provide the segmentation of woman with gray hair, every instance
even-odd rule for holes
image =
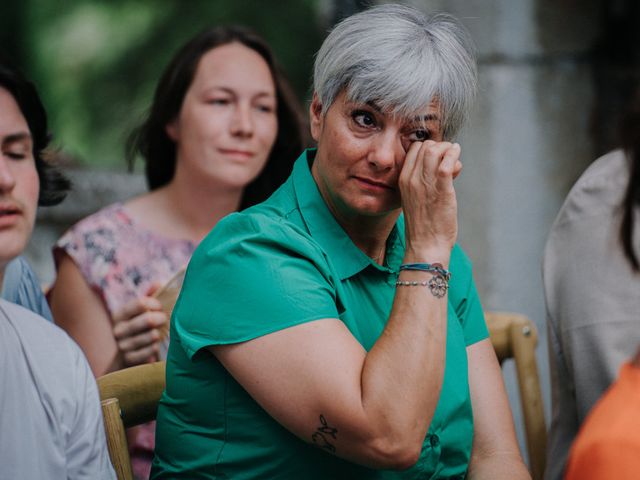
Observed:
[[[428,17],[409,7],[385,4],[355,15],[335,26],[316,57],[310,118],[317,149],[303,151],[286,183],[264,203],[224,218],[195,251],[172,317],[166,388],[158,410],[157,443],[151,478],[316,479],[469,478],[511,479],[530,478],[519,454],[501,375],[487,332],[468,259],[457,244],[457,208],[453,181],[461,169],[459,144],[449,142],[465,118],[475,92],[476,70],[472,46],[463,28],[450,15]]]

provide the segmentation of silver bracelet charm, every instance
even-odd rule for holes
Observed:
[[[446,277],[441,274],[437,273],[432,276],[431,280],[425,281],[403,281],[399,280],[396,282],[396,286],[427,286],[433,296],[437,298],[441,298],[445,296],[449,287]]]

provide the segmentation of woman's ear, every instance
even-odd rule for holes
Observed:
[[[318,141],[322,130],[324,117],[323,113],[323,109],[319,99],[317,93],[314,92],[311,104],[310,105],[310,126],[311,134],[313,138],[316,142]]]
[[[178,123],[177,119],[172,120],[172,121],[165,125],[165,131],[168,137],[175,142],[179,141],[178,140],[179,134],[179,130]]]

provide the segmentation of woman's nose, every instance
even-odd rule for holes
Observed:
[[[254,129],[254,121],[252,117],[252,112],[250,106],[239,104],[235,109],[232,116],[230,128],[231,133],[236,136],[249,137],[253,135]]]
[[[380,170],[388,170],[392,168],[401,161],[404,155],[404,150],[401,142],[396,135],[388,134],[381,134],[376,140],[372,146],[373,147],[369,156],[370,163]]]
[[[0,192],[10,192],[14,187],[16,182],[15,177],[10,167],[9,162],[11,161],[6,158],[3,154],[0,158]]]

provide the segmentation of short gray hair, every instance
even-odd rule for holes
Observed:
[[[477,74],[475,49],[467,31],[455,17],[447,14],[426,15],[411,7],[394,4],[373,7],[344,19],[329,34],[317,54],[314,67],[314,89],[325,113],[340,92],[345,89],[348,100],[359,103],[375,102],[378,107],[395,115],[410,117],[436,99],[439,105],[444,139],[452,139],[467,118],[477,90]]]

